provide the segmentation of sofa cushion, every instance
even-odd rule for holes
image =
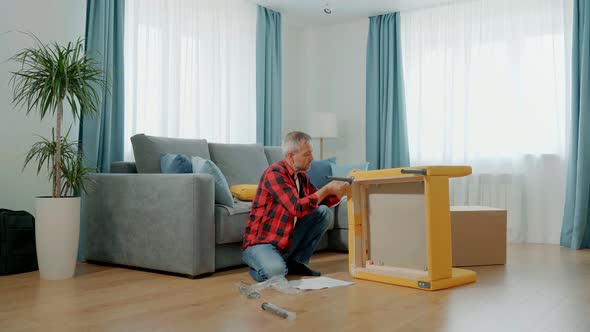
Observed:
[[[231,144],[209,143],[209,151],[211,155],[211,159],[219,168],[225,176],[230,186],[237,184],[258,184],[261,176],[269,165],[262,145],[254,144]]]
[[[332,174],[331,164],[336,162],[336,157],[326,159],[322,160],[312,160],[310,169],[306,173],[310,180],[313,185],[318,189],[320,189],[331,181],[326,179],[326,176],[331,176]]]
[[[217,205],[215,207],[215,238],[216,244],[224,244],[242,242],[244,228],[245,228],[250,210],[251,202],[238,202],[232,207]]]
[[[189,157],[185,155],[181,154],[162,154],[160,158],[160,163],[161,173],[192,173],[192,163]]]
[[[202,173],[212,175],[214,179],[215,197],[215,203],[220,204],[226,205],[230,207],[234,207],[234,201],[228,184],[224,176],[217,166],[210,160],[205,159],[195,156],[192,159],[192,165],[193,173]]]
[[[173,154],[183,154],[189,156],[198,156],[205,159],[210,159],[207,141],[203,139],[185,139],[150,136],[143,134],[137,134],[131,137],[131,140],[138,173],[160,173],[160,155],[168,153]]]
[[[333,250],[348,251],[348,235],[349,229],[334,229],[327,232],[328,238],[329,244],[328,242],[328,247]]]
[[[215,207],[215,223],[216,243],[217,245],[242,242],[244,229],[245,229],[251,206],[251,202],[245,202],[239,201],[232,207],[217,205]],[[335,224],[331,224],[328,229],[331,230],[335,227]],[[319,247],[317,250],[324,249],[326,246]]]
[[[329,245],[328,232],[326,233],[325,233],[318,243],[314,249],[314,253],[322,250],[328,249]]]
[[[215,246],[215,270],[231,267],[243,265],[245,264],[242,260],[241,242],[236,242],[238,243],[233,243],[218,245]]]
[[[347,197],[345,196],[343,197],[342,197],[341,201],[338,206],[335,207],[335,212],[334,229],[348,229],[348,218]]]
[[[283,159],[283,154],[282,149],[281,147],[271,146],[266,146],[264,148],[268,163],[270,165]]]

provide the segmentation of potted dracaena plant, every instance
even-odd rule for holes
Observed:
[[[70,127],[64,136],[62,128],[64,111],[72,111],[74,121],[83,116],[94,116],[98,114],[101,100],[99,95],[108,88],[104,74],[85,51],[82,39],[62,45],[56,43],[44,44],[36,36],[29,34],[35,41],[35,46],[21,50],[10,59],[19,63],[18,70],[13,72],[10,81],[13,94],[13,104],[17,107],[25,110],[27,115],[36,110],[42,120],[48,115],[54,116],[56,122],[50,138],[43,138],[33,146],[26,156],[23,168],[32,162],[36,163],[37,175],[46,167],[52,183],[52,195],[47,197],[36,197],[35,202],[37,255],[40,274],[42,279],[58,280],[72,277],[75,272],[79,240],[80,218],[80,197],[75,197],[82,191],[86,191],[88,176],[94,169],[83,166],[83,155],[78,142],[69,140]]]

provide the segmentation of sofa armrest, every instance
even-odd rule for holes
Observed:
[[[86,228],[86,259],[91,260],[146,268],[196,276],[213,272],[215,260],[214,182],[213,176],[203,174],[96,174],[92,176],[95,183],[94,190],[86,195],[84,212]]]

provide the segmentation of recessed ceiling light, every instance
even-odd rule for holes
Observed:
[[[333,8],[334,10],[333,3],[331,0],[326,0],[324,3],[323,10],[324,14],[328,14],[328,15],[332,14]]]

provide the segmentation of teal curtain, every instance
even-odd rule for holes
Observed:
[[[590,248],[590,135],[590,3],[586,0],[574,0],[572,66],[572,80],[571,125],[567,181],[566,198],[560,244],[573,249]]]
[[[102,102],[99,115],[93,118],[87,117],[81,119],[79,137],[86,159],[86,166],[95,167],[100,172],[109,172],[111,162],[124,160],[124,69],[123,65],[124,13],[125,4],[123,0],[88,0],[86,16],[86,50],[99,66],[105,70],[110,87],[102,96]],[[79,260],[84,260],[85,223],[81,217]],[[82,211],[84,211],[84,199],[82,199]]]
[[[265,145],[280,146],[282,139],[281,125],[282,109],[282,56],[281,33],[281,14],[258,5],[257,24],[256,49],[256,134],[257,142]]]
[[[372,17],[370,19],[367,48],[366,79],[366,157],[371,169],[377,169],[401,167],[409,166],[409,156],[406,119],[400,38],[400,23],[399,12]]]
[[[92,118],[84,118],[80,127],[80,136],[82,140],[84,150],[90,166],[95,167],[101,172],[109,172],[111,162],[123,160],[124,138],[124,65],[123,55],[124,23],[124,0],[87,0],[86,39],[86,49],[95,61],[106,71],[106,78],[110,84],[110,89],[103,94],[101,111],[98,117]]]

